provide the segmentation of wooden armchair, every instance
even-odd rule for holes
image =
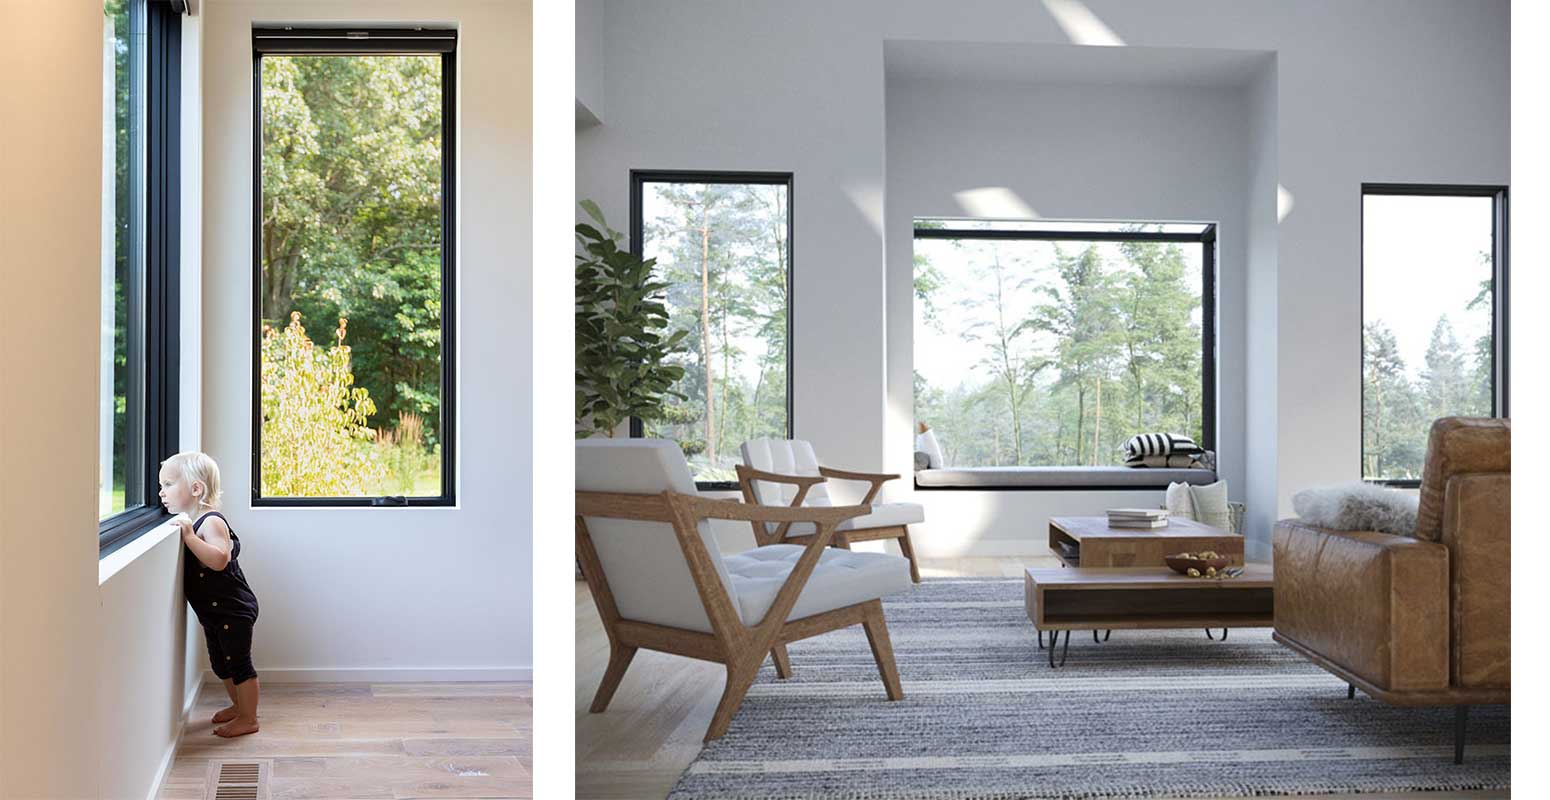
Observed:
[[[576,547],[579,560],[609,640],[611,657],[590,709],[594,713],[605,711],[639,647],[725,664],[727,675],[725,688],[704,740],[720,738],[726,731],[767,654],[773,656],[779,677],[791,674],[785,646],[791,642],[860,623],[865,630],[889,700],[903,697],[879,597],[909,587],[906,560],[892,555],[848,552],[827,547],[838,523],[867,513],[866,507],[774,508],[699,497],[680,448],[670,441],[640,439],[579,441],[576,445]],[[713,518],[776,525],[804,523],[816,528],[805,545],[769,544],[737,555],[721,555],[706,521]]]
[[[866,482],[871,484],[861,504],[867,508],[866,515],[844,520],[836,526],[831,542],[832,546],[847,549],[855,542],[889,539],[897,539],[902,554],[909,562],[911,581],[920,582],[918,566],[907,525],[924,522],[923,507],[915,503],[873,503],[883,484],[901,476],[846,471],[820,466],[810,442],[798,440],[757,439],[742,444],[743,463],[736,470],[745,502],[769,506],[806,507],[832,507],[824,482],[830,479]],[[782,542],[805,544],[817,533],[814,524],[807,522],[768,523],[752,522],[756,542],[761,545]]]

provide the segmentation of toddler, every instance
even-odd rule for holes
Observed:
[[[260,686],[251,659],[252,630],[258,614],[258,603],[239,566],[240,542],[219,510],[220,482],[217,464],[202,452],[187,452],[174,455],[162,463],[159,479],[161,500],[179,526],[187,552],[184,557],[184,591],[205,633],[212,671],[222,680],[232,705],[213,715],[214,734],[229,738],[258,732],[257,708]]]

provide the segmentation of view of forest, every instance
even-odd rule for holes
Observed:
[[[112,438],[107,443],[112,465],[99,484],[99,518],[105,518],[126,509],[125,487],[131,454],[127,435],[130,412],[127,322],[130,314],[128,287],[140,275],[139,260],[132,257],[138,237],[134,226],[143,224],[133,199],[144,161],[137,157],[143,147],[143,98],[131,96],[131,69],[141,69],[144,38],[131,36],[131,8],[128,0],[108,0],[104,4],[104,40],[111,44],[112,60],[104,64],[104,71],[110,71],[114,94],[112,118],[103,120],[113,130],[113,152],[104,154],[104,168],[113,174],[113,193],[103,197],[104,213],[112,216],[111,240],[103,242],[104,251],[113,253],[113,292],[111,308],[103,308],[104,344],[110,328],[112,337],[112,369],[111,406],[102,409],[102,423]]]
[[[1494,354],[1493,321],[1492,200],[1488,197],[1369,195],[1363,198],[1363,252],[1362,469],[1365,480],[1419,480],[1423,466],[1431,421],[1444,416],[1492,416]]]
[[[1110,465],[1122,463],[1121,443],[1138,432],[1172,432],[1200,438],[1202,425],[1201,249],[1200,245],[1141,241],[1105,242],[917,238],[914,245],[914,418],[934,428],[948,466],[1019,466]],[[940,223],[920,219],[916,227],[940,227]]]
[[[675,390],[684,397],[668,398],[665,419],[647,422],[647,435],[675,440],[682,446],[698,481],[733,481],[741,443],[754,437],[787,437],[787,277],[789,262],[787,185],[647,182],[644,187],[642,210],[644,258],[656,258],[659,274],[669,285],[666,294],[671,330],[686,330],[686,352],[678,363],[686,369]]]
[[[377,56],[265,56],[262,60],[263,107],[261,293],[263,332],[261,470],[265,496],[440,495],[442,387],[441,382],[442,115],[441,62],[439,56]]]

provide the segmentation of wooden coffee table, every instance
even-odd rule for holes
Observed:
[[[1165,566],[1164,556],[1184,552],[1214,551],[1231,559],[1234,566],[1244,564],[1244,540],[1242,536],[1188,519],[1172,519],[1166,527],[1151,529],[1112,528],[1104,517],[1050,517],[1049,522],[1049,548],[1068,567],[1124,567]],[[1078,559],[1072,560],[1061,548],[1061,543],[1074,544],[1078,549]]]
[[[1098,630],[1204,628],[1210,637],[1210,628],[1223,627],[1222,640],[1227,638],[1226,628],[1273,626],[1272,568],[1267,564],[1250,564],[1239,577],[1222,579],[1190,578],[1165,567],[1125,568],[1062,568],[1025,570],[1025,608],[1043,644],[1043,631],[1051,631],[1048,653],[1051,667],[1064,665],[1071,629],[1093,629],[1096,642]],[[1054,650],[1062,630],[1066,634],[1059,665],[1055,662]]]

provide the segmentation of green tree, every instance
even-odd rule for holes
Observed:
[[[1363,390],[1363,477],[1377,479],[1401,479],[1417,477],[1423,456],[1426,425],[1416,389],[1411,383],[1394,334],[1380,321],[1369,322],[1364,328]]]
[[[1477,411],[1470,380],[1466,374],[1464,354],[1447,315],[1443,314],[1436,323],[1425,356],[1425,368],[1422,374],[1422,384],[1428,417],[1432,419],[1452,415],[1474,415]]]
[[[441,64],[436,56],[266,56],[262,61],[263,104],[262,269],[261,315],[267,325],[300,311],[305,318],[348,317],[357,342],[354,363],[359,379],[391,421],[410,413],[426,421],[421,439],[428,448],[440,443],[441,388],[441,167]]]
[[[1001,248],[991,241],[988,246],[988,262],[973,264],[975,284],[984,287],[984,293],[965,301],[979,319],[962,331],[964,341],[982,344],[978,366],[992,377],[1003,404],[1002,410],[1010,424],[1010,464],[1024,464],[1022,417],[1037,376],[1050,362],[1038,354],[1034,336],[1035,330],[1016,317],[1010,294],[1018,280],[1001,258]]]
[[[261,414],[261,489],[266,496],[357,496],[377,494],[388,479],[388,469],[376,458],[373,445],[377,434],[366,422],[376,409],[367,389],[355,385],[351,364],[351,348],[344,343],[347,322],[341,318],[330,347],[316,346],[307,336],[298,311],[292,313],[289,325],[279,330],[266,326],[263,332],[260,360]]]
[[[1059,374],[1055,387],[1076,393],[1076,404],[1073,450],[1076,464],[1098,464],[1097,444],[1102,422],[1101,395],[1104,380],[1111,370],[1119,353],[1119,320],[1114,311],[1115,290],[1113,278],[1105,269],[1102,257],[1095,245],[1090,244],[1077,254],[1067,254],[1058,244],[1055,248],[1054,266],[1061,283],[1038,287],[1048,300],[1036,309],[1024,324],[1055,336],[1058,343],[1053,357]],[[1095,401],[1093,417],[1094,434],[1091,448],[1086,437],[1087,401],[1090,393]]]

